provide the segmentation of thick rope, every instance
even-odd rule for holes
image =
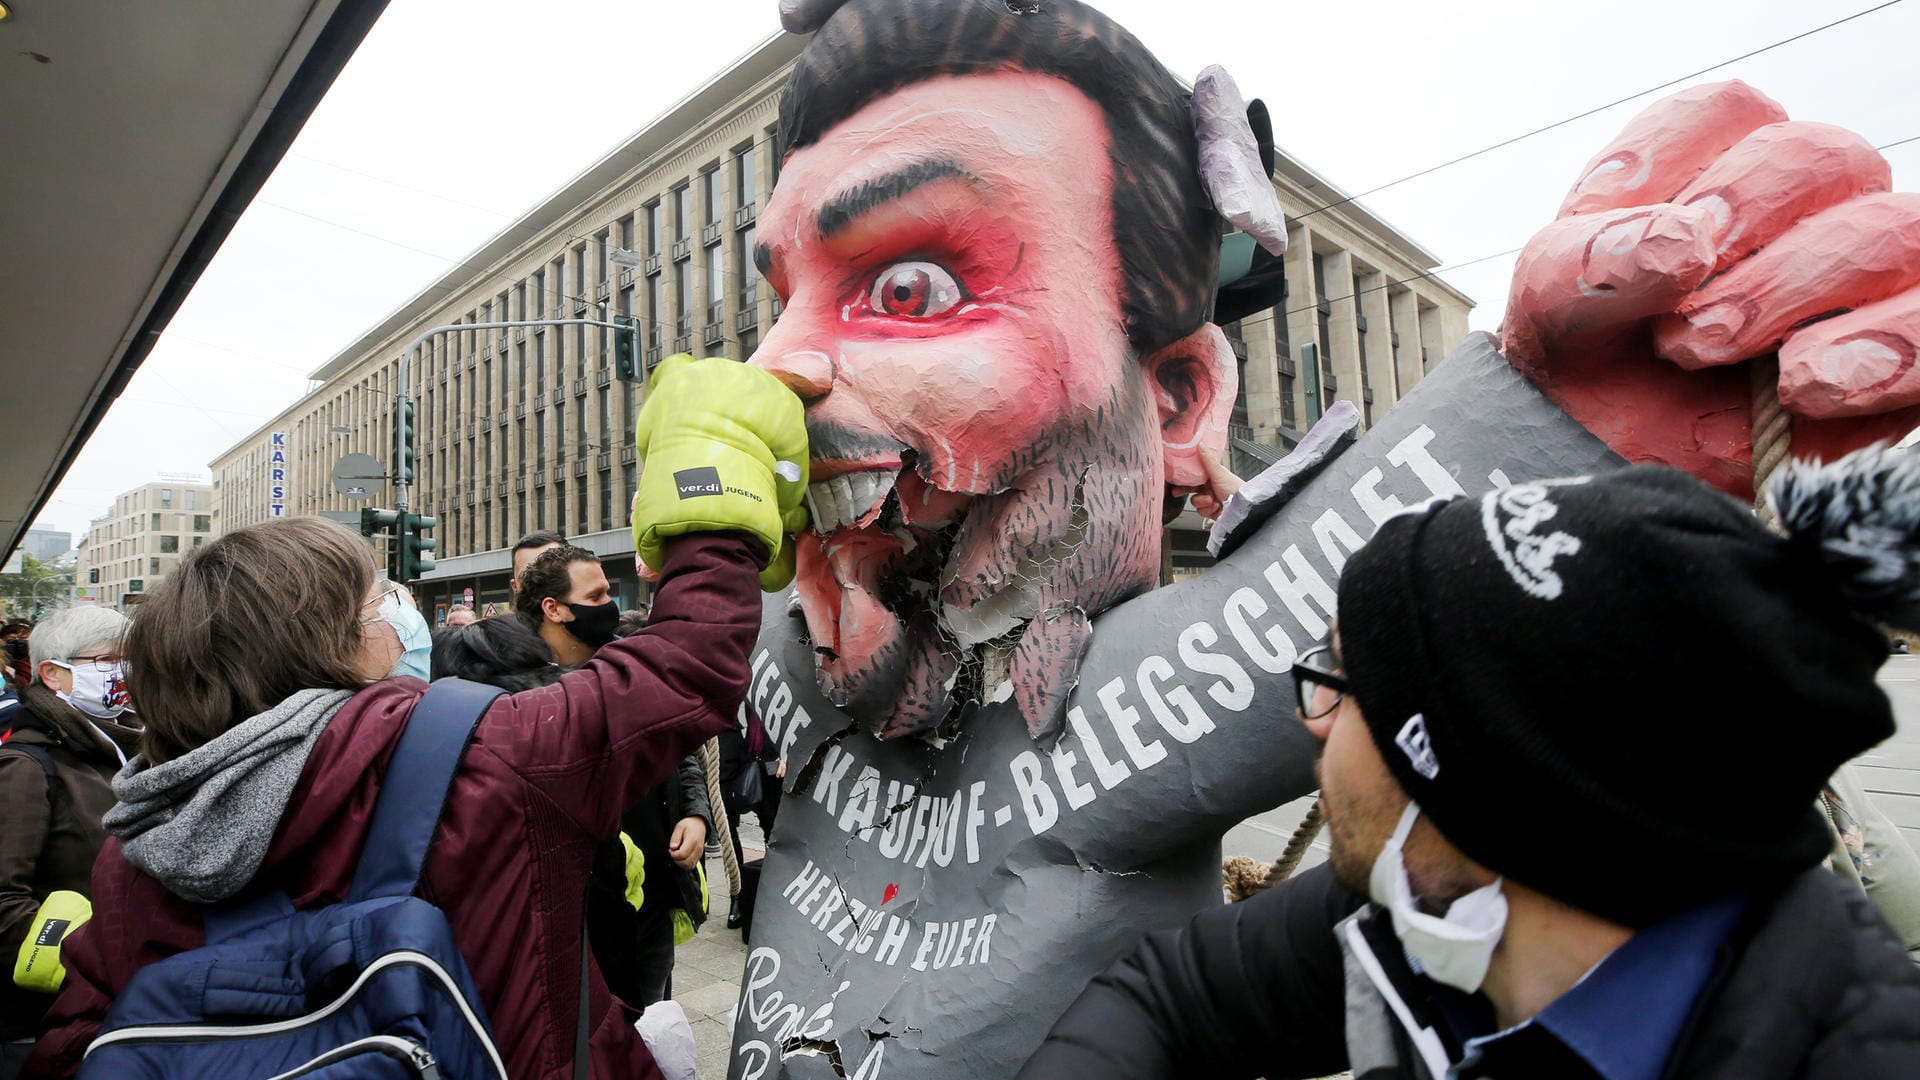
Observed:
[[[1753,483],[1756,514],[1763,525],[1778,531],[1778,518],[1767,497],[1767,489],[1775,473],[1787,463],[1790,451],[1790,418],[1779,400],[1778,391],[1779,365],[1777,355],[1770,354],[1750,362]]]
[[[1777,355],[1770,354],[1750,362],[1753,483],[1756,513],[1762,523],[1772,529],[1779,529],[1778,516],[1766,497],[1773,476],[1787,463],[1790,453],[1791,418],[1780,402],[1778,394],[1779,363]],[[1323,827],[1323,819],[1317,801],[1302,820],[1280,855],[1269,869],[1265,882],[1252,892],[1253,896],[1289,878]]]
[[[1323,827],[1324,820],[1318,800],[1309,809],[1281,854],[1269,871],[1266,888],[1289,878]]]
[[[740,866],[734,849],[731,826],[726,812],[721,782],[718,738],[710,738],[702,746],[699,752],[708,790],[715,838],[721,850],[729,888],[729,897],[739,897],[742,888]]]

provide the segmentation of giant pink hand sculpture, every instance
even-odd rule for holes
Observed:
[[[1860,136],[1830,125],[1789,121],[1780,105],[1736,80],[1689,89],[1657,102],[1637,117],[1591,162],[1562,205],[1559,219],[1532,238],[1517,264],[1502,337],[1508,357],[1555,401],[1627,459],[1674,464],[1744,498],[1752,489],[1749,360],[1779,351],[1781,401],[1791,415],[1794,456],[1826,458],[1883,438],[1898,438],[1920,424],[1920,375],[1914,363],[1920,340],[1920,194],[1891,192],[1890,167]]]

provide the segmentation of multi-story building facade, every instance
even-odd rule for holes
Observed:
[[[527,320],[636,318],[647,363],[679,351],[747,358],[780,310],[752,267],[756,215],[778,173],[778,95],[804,39],[780,34],[731,66],[528,213],[313,373],[315,389],[212,463],[223,529],[286,514],[324,514],[344,521],[365,505],[390,505],[391,488],[376,481],[366,501],[338,495],[328,480],[339,457],[355,452],[391,459],[391,405],[403,351],[429,328]],[[438,563],[419,590],[430,611],[458,599],[505,608],[509,546],[526,531],[557,528],[601,556],[623,605],[641,598],[625,516],[637,481],[631,427],[642,389],[612,378],[611,333],[599,326],[566,326],[444,332],[426,339],[411,375],[419,443],[412,509],[437,519]],[[1429,275],[1438,260],[1355,203],[1345,202],[1294,223],[1286,266],[1289,294],[1282,318],[1270,311],[1227,328],[1246,359],[1234,430],[1244,468],[1273,457],[1337,395],[1383,410],[1464,334],[1471,301]],[[1274,180],[1291,219],[1343,198],[1326,180],[1284,155]],[[1316,377],[1303,379],[1299,366],[1308,342]]]
[[[117,496],[109,513],[92,520],[82,544],[75,574],[76,596],[125,610],[137,604],[188,552],[216,536],[213,486],[163,481],[143,485]]]
[[[21,550],[43,562],[53,562],[63,557],[74,547],[71,534],[60,530],[35,526],[28,530],[20,546]]]

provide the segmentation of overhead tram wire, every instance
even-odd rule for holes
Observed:
[[[1675,86],[1731,65],[1897,5],[1904,0],[1886,0],[1876,5],[1642,90],[1445,161],[1315,208],[1297,216],[1297,221],[1473,159],[1637,99]]]

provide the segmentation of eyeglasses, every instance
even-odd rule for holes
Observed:
[[[67,662],[72,668],[77,668],[83,664],[89,664],[97,670],[103,672],[110,672],[116,669],[122,661],[122,657],[116,651],[85,656],[75,656],[67,658]]]
[[[1296,690],[1296,698],[1301,716],[1306,719],[1318,719],[1331,713],[1351,690],[1349,682],[1341,675],[1331,670],[1335,658],[1330,645],[1322,645],[1309,650],[1298,657],[1291,668]]]
[[[360,621],[362,625],[380,621],[382,617],[379,613],[379,608],[384,608],[389,600],[397,602],[401,592],[400,587],[390,587],[363,601],[362,612],[371,607],[376,609],[375,614],[369,617],[362,617]]]

